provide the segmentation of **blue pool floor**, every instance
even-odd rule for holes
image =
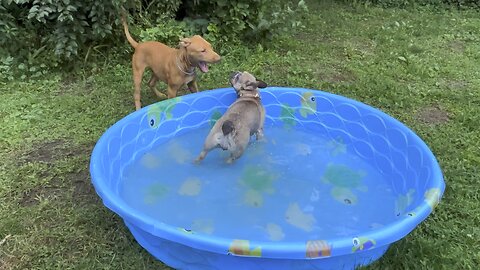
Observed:
[[[353,236],[382,226],[396,219],[396,198],[388,179],[372,166],[361,159],[341,141],[320,136],[307,130],[289,129],[274,126],[265,128],[265,141],[255,142],[254,138],[242,157],[231,165],[224,163],[228,154],[220,149],[212,150],[203,162],[197,165],[192,162],[200,152],[210,127],[206,127],[176,137],[146,153],[141,153],[134,162],[123,168],[122,178],[118,188],[122,198],[135,209],[163,223],[195,232],[236,239],[254,239],[260,241],[303,241],[307,239],[324,239],[341,236]]]

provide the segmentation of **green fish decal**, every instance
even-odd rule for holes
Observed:
[[[210,124],[212,128],[218,120],[219,119],[222,117],[222,113],[219,111],[217,110],[213,112],[210,119]]]
[[[337,139],[333,139],[327,143],[327,148],[329,149],[332,156],[337,156],[337,155],[346,153],[346,145],[341,138]]]
[[[329,164],[322,178],[322,182],[327,183],[333,185],[331,193],[335,200],[349,205],[352,204],[352,205],[356,204],[358,200],[356,195],[351,191],[354,189],[365,192],[369,189],[363,184],[363,178],[365,177],[365,173],[362,171],[356,171],[344,165],[336,164]]]
[[[353,238],[352,242],[353,242],[352,252],[356,252],[360,251],[367,250],[374,248],[376,244],[376,241],[372,239],[369,239],[365,237],[361,237],[357,238]]]
[[[308,115],[315,114],[317,109],[316,99],[312,92],[304,92],[301,97],[301,107],[299,111],[301,116],[304,118],[308,118]]]
[[[167,186],[164,185],[159,183],[155,183],[150,186],[146,191],[146,193],[144,199],[144,203],[150,205],[155,203],[161,198],[168,194],[169,190]]]
[[[278,175],[267,171],[259,166],[247,166],[244,170],[243,174],[239,182],[243,187],[247,188],[244,194],[243,202],[247,205],[253,207],[259,207],[263,206],[264,197],[264,193],[269,194],[273,194],[275,190],[273,183],[278,177]]]
[[[366,174],[361,171],[355,171],[347,166],[339,164],[329,164],[323,177],[322,178],[323,182],[331,184],[336,187],[351,188],[363,189],[362,180]]]
[[[395,202],[395,210],[397,215],[401,215],[401,214],[405,213],[405,211],[412,203],[414,199],[415,190],[414,189],[410,189],[407,194],[403,195],[399,195]]]
[[[280,117],[279,117],[286,127],[291,127],[295,126],[296,122],[294,118],[295,118],[294,113],[295,113],[295,109],[291,107],[287,104],[281,104],[282,108],[281,110]]]
[[[172,112],[175,107],[175,106],[181,99],[181,97],[175,97],[177,98],[168,99],[154,104],[149,107],[147,113],[148,121],[148,125],[152,128],[157,128],[159,124],[162,119],[162,115],[164,115],[166,120],[170,119],[173,117]]]
[[[273,183],[278,177],[278,175],[269,172],[260,166],[247,166],[244,170],[242,177],[240,180],[241,184],[242,184],[250,189],[260,192],[265,192],[270,194],[274,192]]]

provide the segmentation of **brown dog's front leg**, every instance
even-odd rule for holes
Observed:
[[[148,85],[151,90],[158,98],[162,99],[166,99],[167,97],[166,95],[158,91],[155,86],[158,81],[158,79],[153,73],[152,76],[149,81],[148,84]]]
[[[177,93],[181,86],[177,85],[170,85],[169,83],[167,90],[168,97],[169,99],[171,98],[175,98]]]
[[[197,93],[198,91],[198,86],[196,81],[195,79],[193,80],[187,84],[188,88],[189,89],[191,93]]]

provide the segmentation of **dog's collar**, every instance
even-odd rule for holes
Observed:
[[[176,63],[177,67],[180,71],[186,75],[191,76],[195,74],[195,67],[191,67],[193,68],[189,71],[184,71],[180,66],[178,56],[176,58]]]
[[[243,97],[246,98],[252,98],[261,99],[260,95],[258,94],[260,93],[252,94],[240,93],[236,96],[239,98]]]

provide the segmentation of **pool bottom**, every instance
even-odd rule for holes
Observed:
[[[118,185],[120,197],[137,212],[153,219],[155,223],[163,223],[173,227],[226,239],[246,239],[263,242],[299,242],[311,239],[330,239],[340,237],[360,237],[367,232],[379,228],[398,219],[396,208],[398,199],[403,197],[392,188],[391,180],[373,164],[368,163],[342,142],[305,129],[292,130],[270,125],[264,130],[268,140],[260,142],[253,141],[246,150],[244,156],[231,165],[225,164],[224,157],[227,153],[218,149],[212,151],[199,166],[192,162],[200,150],[205,136],[209,131],[208,127],[185,133],[140,153],[125,166]]]
[[[310,270],[314,269],[329,270],[336,270],[341,269],[346,270],[368,265],[382,257],[388,249],[389,245],[375,247],[375,248],[346,255],[320,258],[316,259],[278,259],[232,255],[227,253],[221,254],[197,249],[181,244],[157,237],[150,234],[125,220],[126,225],[138,243],[156,258],[172,268],[182,270],[246,270]]]

